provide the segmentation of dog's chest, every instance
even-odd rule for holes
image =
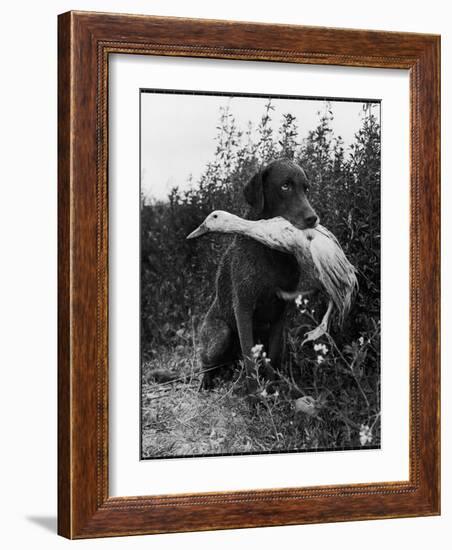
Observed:
[[[288,291],[295,290],[297,286],[300,274],[298,265],[294,257],[287,254],[269,250],[264,262],[262,262],[262,274],[263,278],[266,283],[265,286],[279,288]]]
[[[267,289],[280,288],[288,291],[296,289],[300,273],[296,259],[292,255],[270,249],[259,243],[250,239],[238,236],[230,250],[233,267],[232,277],[236,279],[237,282],[251,285],[262,292]]]

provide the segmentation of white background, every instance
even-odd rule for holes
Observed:
[[[450,547],[452,496],[450,423],[451,407],[448,398],[452,390],[452,374],[448,366],[451,360],[451,296],[450,285],[443,288],[443,513],[442,517],[277,528],[100,540],[71,543],[55,536],[56,494],[56,103],[56,14],[71,9],[82,9],[257,21],[442,33],[443,129],[443,182],[451,181],[451,164],[450,113],[451,50],[451,17],[447,10],[448,2],[434,0],[427,3],[415,0],[409,3],[381,0],[378,4],[355,1],[294,2],[289,0],[255,3],[231,0],[227,2],[189,1],[75,1],[41,3],[11,2],[3,4],[1,17],[2,63],[0,110],[1,161],[0,166],[0,238],[2,265],[0,273],[0,318],[2,382],[0,386],[1,448],[0,486],[2,529],[2,545],[6,548],[58,548],[76,544],[88,548],[119,547],[136,548],[171,548],[175,546],[194,548],[245,548],[252,545],[268,548],[287,546],[326,548],[374,548],[408,546],[413,549]],[[451,279],[452,190],[450,185],[443,185],[443,281]]]
[[[146,198],[165,199],[176,184],[181,191],[190,188],[199,178],[215,154],[217,127],[220,108],[231,109],[238,130],[246,132],[251,121],[251,136],[253,140],[257,138],[257,128],[268,98],[260,98],[182,94],[141,93],[142,140],[141,175],[142,192]],[[298,140],[306,139],[309,131],[318,125],[318,111],[325,112],[325,100],[276,99],[272,98],[273,111],[269,123],[274,133],[278,131],[284,113],[290,112],[297,120]],[[333,134],[342,138],[346,155],[357,131],[362,127],[362,102],[331,101],[331,105],[334,116],[330,123]],[[240,62],[244,69],[234,78],[221,85],[222,89],[227,85],[236,91],[240,88],[258,89],[257,82],[250,82],[250,62]],[[267,75],[266,84],[274,94],[275,84],[287,95],[288,89],[278,74],[273,79]],[[219,89],[220,82],[211,76],[204,84],[191,78],[196,89],[202,88],[209,90],[214,86]],[[165,57],[163,62],[186,60],[192,65],[210,61],[204,59]],[[186,71],[179,76],[179,88],[188,86]],[[369,104],[370,110],[379,119],[380,104]],[[307,70],[308,65],[291,65],[294,74],[302,68]],[[141,56],[141,61],[162,59],[156,56]],[[220,67],[233,61],[221,60],[212,60]],[[287,65],[273,63],[269,65],[275,70]],[[149,83],[155,81],[154,70],[149,75]],[[302,86],[298,86],[297,93],[306,93]],[[262,68],[262,62],[255,62],[256,68]],[[143,71],[139,70],[139,77],[143,82]],[[174,162],[174,150],[177,150],[177,162]],[[370,89],[371,97],[375,96],[376,90]],[[157,64],[163,74],[163,64]],[[351,95],[357,98],[357,89]],[[247,81],[243,82],[242,76],[247,76]],[[340,68],[330,67],[330,71]],[[124,60],[124,54],[118,57]],[[201,73],[206,77],[206,71]],[[192,179],[187,178],[191,173]],[[332,90],[337,95],[338,91]]]
[[[109,197],[111,210],[110,259],[110,410],[115,412],[110,424],[110,493],[115,496],[238,490],[403,480],[408,480],[408,433],[409,269],[409,84],[407,71],[294,65],[273,63],[165,58],[119,55],[110,60],[110,132]],[[139,279],[139,128],[138,91],[140,87],[176,88],[296,94],[348,97],[375,97],[382,100],[382,368],[382,446],[380,450],[205,458],[191,459],[138,461],[139,437],[139,289],[137,283]],[[390,200],[393,193],[399,197],[399,201]]]

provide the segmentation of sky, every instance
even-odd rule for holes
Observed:
[[[185,94],[141,92],[141,188],[146,200],[165,200],[172,188],[176,186],[184,190],[195,184],[197,179],[201,175],[209,161],[213,160],[220,108],[229,106],[239,128],[246,132],[250,120],[256,129],[269,98],[218,96]],[[322,99],[281,99],[273,98],[272,103],[275,109],[272,113],[272,127],[277,134],[283,114],[290,113],[296,117],[299,134],[298,141],[307,136],[309,131],[316,127],[319,119],[318,111],[325,112],[326,101]],[[362,121],[360,116],[363,103],[359,101],[330,101],[334,118],[331,124],[335,136],[342,136],[346,149],[353,141],[354,135],[360,127]],[[379,117],[379,108],[374,108],[373,113]],[[190,174],[193,178],[193,183],[188,183]]]

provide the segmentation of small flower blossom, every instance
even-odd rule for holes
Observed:
[[[363,347],[364,342],[364,338],[361,336],[358,340],[358,341],[361,347],[362,345]]]
[[[302,298],[302,294],[298,294],[298,295],[295,300],[295,303],[297,307],[301,307],[303,299]]]
[[[261,344],[257,344],[251,348],[251,352],[254,358],[257,359],[260,357],[263,351],[263,345]]]
[[[319,365],[325,361],[324,357],[322,356],[324,355],[318,355],[317,358],[317,364],[319,364]]]
[[[361,424],[359,434],[361,447],[367,444],[372,442],[373,437],[371,428],[367,425],[363,424]]]
[[[324,355],[326,355],[328,352],[328,347],[324,344],[314,344],[314,351],[322,353]]]
[[[265,398],[265,396],[266,398],[268,394],[265,388],[260,394],[261,396]]]

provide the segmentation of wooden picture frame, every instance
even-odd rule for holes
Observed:
[[[58,272],[59,313],[58,320],[58,457],[58,533],[69,538],[78,538],[249,527],[433,515],[440,513],[440,341],[440,255],[440,37],[432,35],[354,30],[82,12],[70,12],[59,16],[58,63],[58,199],[59,217]],[[360,67],[408,69],[410,76],[411,140],[410,159],[411,168],[410,283],[410,452],[408,481],[280,489],[135,497],[109,497],[108,482],[108,104],[107,100],[109,55],[113,53],[251,60]]]

